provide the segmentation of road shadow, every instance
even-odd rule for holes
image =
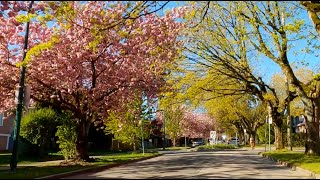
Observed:
[[[290,179],[303,178],[300,176],[292,175],[288,174],[284,177],[282,171],[288,170],[289,168],[277,165],[272,161],[261,157],[246,150],[239,150],[235,151],[231,150],[229,151],[201,152],[177,152],[165,154],[165,157],[159,157],[152,159],[122,166],[117,168],[106,170],[105,174],[101,173],[87,174],[82,176],[76,176],[76,178],[95,179],[128,179],[132,178],[155,179],[208,179],[217,178],[240,179],[238,178],[253,179],[266,178],[271,179],[286,178]],[[215,169],[217,172],[213,174],[212,169]],[[267,173],[272,172],[276,175],[269,174]],[[240,172],[238,173],[232,173],[230,172]],[[111,173],[108,175],[108,170]]]

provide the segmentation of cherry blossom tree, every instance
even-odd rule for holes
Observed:
[[[179,120],[179,127],[176,127],[177,130],[179,130],[176,136],[172,136],[171,138],[175,138],[179,137],[177,135],[182,136],[180,137],[199,138],[209,138],[210,136],[210,131],[215,129],[216,122],[214,118],[210,117],[208,114],[204,113],[199,113],[193,112],[184,108],[180,110],[182,110],[183,118],[182,117],[180,122]],[[159,112],[156,115],[155,124],[163,126],[163,113]],[[169,115],[165,115],[166,118]],[[166,123],[167,125],[167,120]],[[166,129],[167,131],[167,126]]]
[[[128,99],[133,98],[132,92],[136,89],[143,90],[147,96],[151,97],[155,95],[164,82],[161,77],[166,65],[174,59],[182,42],[177,40],[179,30],[183,27],[181,22],[176,21],[182,14],[184,9],[175,9],[161,17],[153,14],[137,17],[133,20],[122,23],[107,29],[101,30],[105,23],[117,18],[129,10],[120,1],[111,8],[104,2],[89,2],[85,3],[75,2],[69,2],[68,7],[73,11],[62,21],[57,21],[57,28],[45,26],[40,26],[41,22],[31,23],[30,36],[30,47],[26,60],[28,69],[26,82],[31,86],[31,97],[34,101],[47,103],[52,106],[72,112],[77,123],[77,158],[86,160],[90,159],[87,152],[87,138],[90,125],[95,121],[105,119],[108,115],[108,109],[115,107]],[[17,61],[4,59],[8,54],[12,54],[12,51],[1,56],[1,62],[10,64],[5,67],[1,64],[0,80],[5,79],[9,76],[12,80],[6,82],[5,86],[1,86],[1,95],[12,92],[16,85],[17,71],[14,66]],[[11,96],[1,96],[2,100],[8,102],[2,108],[7,108],[13,105]],[[18,38],[13,38],[20,33],[16,31],[12,37],[7,36],[11,40],[1,41],[2,46],[7,41],[18,41]],[[12,25],[10,32],[14,29],[13,25],[7,20],[4,25]],[[15,42],[20,49],[20,42]]]
[[[185,119],[184,128],[183,132],[184,136],[194,138],[209,138],[210,136],[210,131],[215,129],[215,127],[214,127],[216,123],[215,119],[209,116],[208,114],[204,113],[199,113],[191,112],[187,111],[185,115]]]

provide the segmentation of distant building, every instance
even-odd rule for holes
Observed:
[[[12,148],[12,139],[14,124],[15,114],[10,114],[7,112],[2,112],[4,113],[0,113],[0,151],[11,150]]]

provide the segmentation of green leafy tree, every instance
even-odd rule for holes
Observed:
[[[231,126],[235,127],[238,133],[241,140],[244,138],[244,128],[246,131],[254,140],[256,137],[257,129],[264,124],[266,115],[266,109],[265,105],[258,101],[252,96],[246,95],[248,96],[244,96],[238,97],[232,96],[221,98],[217,98],[210,100],[205,103],[205,106],[209,111],[212,116],[216,117],[222,127],[226,129],[230,129],[230,125]]]
[[[185,118],[185,108],[181,107],[183,106],[176,105],[172,105],[164,108],[165,117],[166,125],[166,132],[172,140],[174,148],[176,145],[176,141],[178,137],[179,139],[181,135],[182,137],[183,125]]]
[[[66,160],[75,158],[76,156],[76,151],[77,131],[76,132],[77,127],[76,122],[68,120],[71,118],[70,114],[64,114],[62,118],[63,124],[57,127],[56,137],[57,136],[58,137],[58,141],[57,142],[59,145],[60,151]]]
[[[114,110],[109,112],[109,116],[105,121],[105,130],[106,134],[113,134],[115,139],[119,141],[133,146],[133,150],[136,151],[136,145],[140,140],[143,136],[146,140],[150,134],[149,126],[150,122],[145,118],[149,117],[144,105],[142,105],[142,98],[136,96],[135,99],[130,101],[125,104],[125,108],[120,111]],[[143,130],[142,126],[143,124]]]
[[[258,128],[257,133],[260,144],[265,143],[269,144],[269,131],[268,126],[269,126],[268,124],[264,124],[264,125]],[[272,143],[273,144],[275,140],[274,132],[274,128],[271,127],[270,130],[270,143]]]

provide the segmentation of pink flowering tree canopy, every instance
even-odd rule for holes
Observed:
[[[143,16],[136,15],[134,19],[122,22],[114,26],[106,26],[129,11],[123,2],[112,3],[112,7],[106,2],[62,2],[64,10],[70,12],[65,15],[61,15],[61,9],[58,4],[50,3],[43,5],[39,3],[33,7],[51,13],[38,17],[30,23],[29,46],[25,64],[27,69],[26,83],[31,86],[31,97],[33,101],[48,103],[52,106],[72,112],[78,124],[77,155],[82,159],[88,158],[86,148],[88,131],[92,121],[103,120],[107,117],[109,109],[133,97],[132,92],[136,89],[142,90],[149,97],[155,96],[163,84],[162,74],[166,67],[177,55],[182,42],[177,39],[183,24],[176,19],[183,15],[183,8],[174,10],[160,17],[153,13],[147,13]],[[0,105],[1,111],[14,107],[14,90],[17,85],[19,70],[16,65],[21,59],[21,54],[24,28],[21,23],[16,22],[21,11],[17,11],[14,7],[23,9],[23,3],[12,3],[8,5],[2,1],[0,7],[6,11],[0,18],[1,27],[0,36],[1,47],[0,52],[0,101],[5,103]],[[44,22],[46,18],[54,22],[51,26]],[[26,19],[30,15],[19,18]]]

